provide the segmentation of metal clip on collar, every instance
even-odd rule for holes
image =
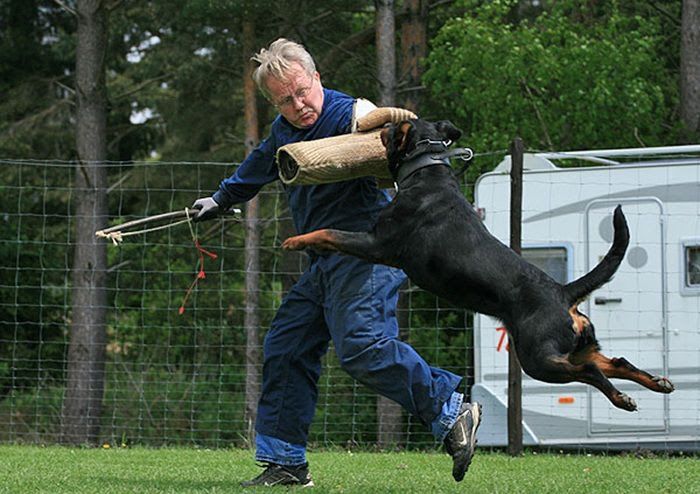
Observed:
[[[435,159],[447,159],[458,158],[466,162],[471,160],[474,156],[472,149],[468,148],[455,148],[455,149],[441,153],[437,155],[431,156]]]

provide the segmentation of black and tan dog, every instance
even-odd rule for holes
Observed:
[[[610,279],[622,261],[629,242],[627,223],[620,207],[614,211],[614,241],[608,253],[596,267],[584,276],[566,285],[560,285],[539,269],[525,261],[488,232],[472,206],[464,198],[445,156],[446,142],[458,139],[462,133],[447,121],[432,123],[422,120],[410,120],[385,128],[382,132],[390,169],[398,187],[398,192],[392,203],[381,213],[372,232],[353,232],[325,229],[289,238],[282,244],[285,249],[299,250],[307,247],[339,251],[373,262],[402,268],[415,284],[459,306],[496,317],[507,327],[523,369],[532,378],[551,383],[582,382],[596,387],[617,407],[631,412],[637,408],[633,399],[616,389],[608,378],[618,378],[634,381],[656,392],[669,393],[675,389],[668,379],[650,374],[637,368],[623,358],[608,358],[601,353],[591,321],[577,309],[579,302]]]

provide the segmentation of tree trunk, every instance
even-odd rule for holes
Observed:
[[[376,39],[377,61],[377,72],[379,84],[379,98],[377,102],[379,106],[395,106],[396,79],[395,36],[394,0],[376,0]],[[402,420],[402,411],[400,405],[385,397],[379,395],[376,406],[378,426],[377,435],[377,443],[380,448],[391,448],[399,445]]]
[[[94,232],[105,227],[107,218],[107,175],[104,163],[106,156],[106,117],[105,58],[107,39],[107,13],[100,0],[78,0],[76,6],[78,27],[77,34],[75,87],[76,91],[76,144],[78,160],[74,190],[76,233],[73,265],[72,314],[67,370],[67,382],[62,412],[61,441],[70,444],[98,444],[104,384],[106,329],[106,243],[96,238]]]
[[[680,82],[681,102],[681,116],[682,120],[691,133],[690,140],[695,141],[700,133],[700,0],[682,0],[682,23],[680,57],[680,68],[681,78]]]
[[[393,0],[375,0],[376,10],[376,41],[377,63],[377,73],[379,84],[379,95],[378,102],[380,106],[393,106],[395,102],[396,78],[394,2]]]
[[[400,78],[402,89],[402,107],[413,111],[418,114],[421,101],[421,78],[423,71],[422,63],[427,53],[427,26],[429,9],[427,0],[406,0],[404,4],[405,14],[401,27],[401,65]]]
[[[261,354],[259,335],[260,320],[259,313],[260,246],[259,199],[257,196],[246,203],[245,269],[245,312],[244,323],[246,335],[246,374],[245,397],[245,419],[247,426],[247,437],[250,445],[255,443],[255,432],[254,427],[261,386],[260,368]],[[259,138],[256,91],[252,75],[255,65],[249,58],[254,51],[255,35],[255,26],[253,21],[244,21],[242,37],[245,61],[243,79],[244,83],[245,145],[247,154],[251,153],[258,144]]]

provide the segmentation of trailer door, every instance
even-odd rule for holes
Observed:
[[[626,255],[613,279],[591,294],[587,302],[588,313],[595,327],[602,353],[609,357],[624,357],[634,365],[654,375],[667,375],[665,276],[665,254],[663,218],[663,205],[656,197],[630,199],[593,201],[586,208],[585,220],[587,270],[592,269],[606,253],[611,244],[613,235],[612,213],[616,204],[622,204],[630,231],[630,242]],[[596,389],[589,389],[589,430],[591,434],[664,431],[668,429],[668,406],[667,395],[655,393],[633,382],[613,379],[615,386],[638,402],[638,411],[631,413],[616,408]]]

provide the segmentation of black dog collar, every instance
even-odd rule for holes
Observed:
[[[401,165],[398,168],[395,178],[395,188],[398,190],[400,184],[408,177],[420,169],[437,165],[444,165],[450,167],[450,159],[458,157],[465,161],[470,161],[473,157],[473,151],[469,148],[457,148],[447,152],[447,147],[452,143],[449,141],[437,141],[425,139],[417,143],[415,148],[403,158]]]
[[[395,186],[397,190],[404,180],[414,173],[423,168],[439,165],[450,166],[449,159],[445,158],[438,159],[434,156],[430,154],[423,154],[408,160],[404,160],[399,168],[398,168],[396,176]]]
[[[405,161],[409,161],[418,156],[428,153],[440,153],[445,152],[451,143],[451,141],[444,141],[438,140],[424,139],[417,142],[413,150],[405,155],[403,159]]]

